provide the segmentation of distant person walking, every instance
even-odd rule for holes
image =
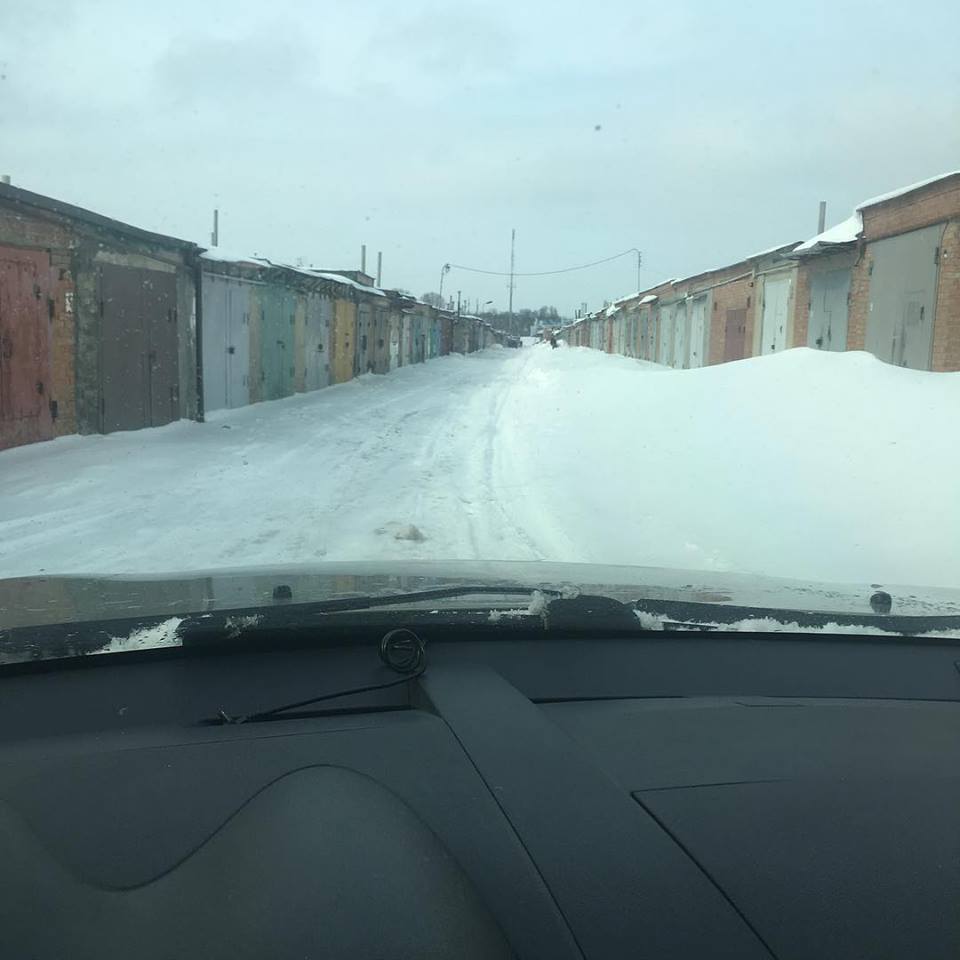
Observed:
[[[558,345],[556,337],[554,334],[551,334],[550,339],[550,344],[552,348],[556,349]]]

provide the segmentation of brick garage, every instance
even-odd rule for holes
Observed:
[[[942,226],[942,233],[937,253],[938,271],[930,369],[937,371],[960,370],[960,173],[954,173],[888,198],[870,202],[860,208],[863,224],[858,260],[852,271],[850,301],[848,349],[865,349],[871,301],[871,275],[876,242],[931,227]]]
[[[7,356],[7,383],[16,380],[18,410],[1,412],[0,447],[74,433],[92,433],[154,425],[197,416],[196,296],[197,248],[191,243],[144,231],[54,199],[0,183],[0,247],[8,247],[7,263],[33,270],[36,299],[45,307],[46,327],[29,343],[15,344],[17,357]],[[28,431],[21,426],[30,419],[21,413],[33,381],[45,404]],[[21,290],[20,325],[25,317],[35,325],[35,313],[26,311]],[[118,308],[117,279],[129,297]],[[104,331],[114,312],[110,334]],[[121,373],[128,379],[118,387]],[[6,353],[12,353],[8,337]]]

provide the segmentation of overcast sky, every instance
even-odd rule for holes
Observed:
[[[845,219],[859,200],[960,166],[960,2],[948,0],[885,3],[811,0],[790,4],[705,0],[491,3],[348,2],[336,3],[101,0],[0,0],[0,167],[16,184],[158,231],[206,243],[214,205],[221,209],[221,247],[331,268],[357,268],[361,243],[384,254],[384,283],[420,294],[437,288],[443,262],[506,271],[512,227],[517,229],[517,271],[551,270],[593,261],[636,246],[643,251],[641,286],[707,269],[815,232],[818,200],[827,200],[829,223]],[[517,281],[516,306],[553,304],[569,315],[582,300],[592,308],[637,288],[636,260],[627,258],[588,271]],[[506,279],[452,271],[444,290],[507,307]]]

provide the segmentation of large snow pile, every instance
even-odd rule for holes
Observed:
[[[812,580],[956,586],[960,583],[960,445],[955,440],[960,374],[929,374],[887,366],[865,353],[822,353],[801,349],[701,370],[678,371],[582,348],[554,349],[540,345],[447,358],[296,397],[219,414],[208,424],[181,423],[154,430],[59,440],[0,453],[0,577],[59,572],[155,573],[282,563],[316,563],[333,560],[530,559],[726,570]]]
[[[960,409],[960,374],[933,374],[892,367],[863,352],[825,353],[803,349],[691,371],[676,371],[579,348],[562,351],[551,363],[532,368],[512,396],[517,406],[541,411],[540,429],[510,431],[501,456],[521,478],[539,474],[539,483],[521,488],[508,507],[513,517],[528,518],[528,528],[548,557],[738,571],[824,580],[881,581],[956,586],[960,581],[960,498],[956,494],[960,447],[955,441],[956,410]],[[549,505],[553,517],[536,508],[538,503]]]

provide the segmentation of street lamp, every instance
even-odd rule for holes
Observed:
[[[443,284],[445,275],[450,271],[451,267],[450,263],[445,263],[441,269],[439,289],[439,293],[441,304],[443,304]]]

